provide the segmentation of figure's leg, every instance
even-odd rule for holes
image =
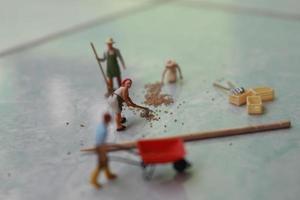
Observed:
[[[117,78],[118,86],[121,87],[121,81],[122,83],[121,76],[117,76]]]
[[[102,187],[100,183],[98,183],[98,177],[100,173],[101,169],[100,165],[99,167],[98,165],[95,170],[92,172],[90,182],[94,187],[98,189]]]
[[[109,91],[107,92],[113,92],[113,78],[108,78],[108,89]]]
[[[106,178],[111,180],[117,178],[117,176],[111,172],[109,166],[107,165],[104,169],[106,177],[108,177]]]
[[[117,99],[118,97],[118,104],[120,112],[121,113],[122,112],[123,102],[122,104],[122,100],[118,95]],[[121,119],[120,123],[122,124],[126,122],[127,121],[125,117],[123,115],[123,118],[121,114]]]
[[[115,117],[116,123],[117,128],[121,128],[122,127],[121,120],[121,113],[116,113],[116,119]]]
[[[115,119],[117,128],[117,131],[120,131],[125,130],[126,127],[122,125],[122,120],[121,113],[116,113]]]

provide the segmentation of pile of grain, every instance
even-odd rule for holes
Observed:
[[[145,119],[150,122],[153,121],[157,121],[161,118],[159,117],[158,117],[157,113],[153,111],[145,111],[147,110],[136,108],[138,109],[132,108],[130,108],[133,112],[134,115],[139,114],[140,117]]]
[[[174,103],[174,102],[173,98],[169,95],[165,94],[161,94],[161,92],[162,84],[159,82],[157,82],[153,84],[149,84],[145,85],[146,92],[145,97],[145,101],[143,102],[147,105],[155,106],[156,107],[162,105],[162,104],[167,105]]]
[[[158,121],[159,119],[156,113],[152,111],[150,111],[142,110],[140,113],[140,117],[144,118],[148,121]]]

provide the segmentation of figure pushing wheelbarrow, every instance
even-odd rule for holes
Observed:
[[[269,131],[281,129],[287,129],[291,127],[291,121],[286,120],[275,122],[234,128],[230,128],[218,130],[192,133],[175,136],[160,138],[138,140],[138,141],[125,142],[113,144],[106,144],[106,149],[105,147],[106,157],[109,152],[126,151],[130,152],[137,148],[136,155],[140,155],[142,161],[138,163],[144,170],[148,166],[159,164],[169,163],[173,163],[174,169],[179,172],[184,172],[190,165],[184,158],[185,152],[183,142],[188,142],[197,141],[216,138],[221,138],[230,136],[245,135],[243,134],[265,133]],[[99,152],[97,147],[90,148],[86,148],[80,150],[86,152],[98,153]],[[283,130],[282,133],[286,133]],[[134,164],[133,162],[130,163]]]
[[[141,157],[141,161],[130,161],[128,162],[142,167],[144,176],[147,180],[151,177],[154,171],[154,165],[161,164],[169,163],[173,163],[174,169],[178,172],[182,172],[191,165],[184,159],[185,151],[182,139],[178,138],[166,138],[162,139],[153,139],[141,140],[137,141],[137,146],[138,152],[133,153]],[[111,180],[117,178],[115,174],[111,172],[109,164],[109,158],[108,153],[114,149],[112,148],[117,148],[121,149],[125,147],[126,151],[126,146],[115,144],[111,144],[107,143],[108,127],[111,120],[111,117],[109,113],[105,113],[102,118],[102,122],[98,124],[96,131],[96,146],[94,150],[98,157],[98,161],[97,165],[95,169],[91,175],[90,182],[94,187],[98,189],[103,186],[98,182],[98,177],[102,171],[106,174],[107,179]],[[123,162],[125,160],[129,159],[123,158]],[[150,170],[146,169],[150,168]]]

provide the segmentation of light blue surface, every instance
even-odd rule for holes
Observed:
[[[297,200],[299,196],[300,176],[298,172],[300,165],[299,107],[300,89],[298,88],[300,55],[300,21],[229,12],[219,10],[204,9],[200,6],[192,6],[187,2],[177,1],[98,26],[65,38],[58,39],[27,51],[1,58],[0,63],[0,181],[0,199],[23,199],[27,200],[44,199],[129,199],[133,200],[146,199],[194,199],[225,200],[244,199]],[[170,165],[158,167],[152,181],[143,181],[140,168],[123,164],[113,163],[112,168],[119,178],[113,182],[107,182],[102,176],[101,181],[106,183],[102,191],[95,191],[88,183],[89,176],[96,163],[96,157],[83,155],[78,149],[94,145],[94,128],[101,118],[101,113],[107,110],[104,97],[105,89],[96,61],[88,43],[93,40],[100,54],[105,47],[104,42],[109,35],[117,41],[116,45],[122,52],[128,69],[122,74],[133,79],[132,93],[133,99],[138,103],[143,101],[144,84],[160,80],[164,62],[169,58],[174,58],[182,67],[184,82],[175,86],[166,86],[163,91],[173,94],[175,98],[174,106],[159,108],[173,113],[172,115],[162,112],[160,121],[151,125],[128,110],[125,111],[128,129],[122,134],[114,132],[115,127],[110,127],[109,142],[132,140],[143,136],[150,137],[244,126],[286,119],[292,121],[292,129],[260,134],[204,141],[187,144],[188,158],[193,164],[192,170],[185,176],[176,176]],[[247,114],[245,106],[237,107],[230,105],[225,94],[212,87],[212,82],[221,78],[231,80],[244,87],[269,86],[275,89],[275,100],[265,104],[266,114],[259,116],[251,116]],[[273,6],[273,1],[264,1],[250,6],[280,10],[282,6]],[[119,155],[129,156],[121,152]],[[285,12],[290,10],[282,7]]]

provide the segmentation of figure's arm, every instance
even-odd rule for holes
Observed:
[[[129,94],[128,89],[126,89],[125,88],[124,93],[123,97],[124,95],[124,100],[127,105],[130,106],[137,108],[143,109],[145,110],[149,110],[148,108],[138,105],[133,102],[129,96]]]
[[[167,68],[165,68],[162,74],[161,84],[162,83],[163,84],[166,72],[167,72]]]
[[[176,64],[176,68],[178,69],[180,75],[180,79],[183,79],[182,73],[180,68],[178,64]]]
[[[125,103],[129,106],[135,107],[136,105],[131,99],[129,96],[129,93],[127,88],[125,88],[123,92],[123,95]]]
[[[118,58],[120,59],[123,69],[126,69],[125,63],[123,58],[120,52],[120,50],[116,49],[116,53]]]
[[[103,54],[103,58],[98,58],[100,57],[96,58],[101,62],[104,62],[107,58],[107,56],[105,52]]]

